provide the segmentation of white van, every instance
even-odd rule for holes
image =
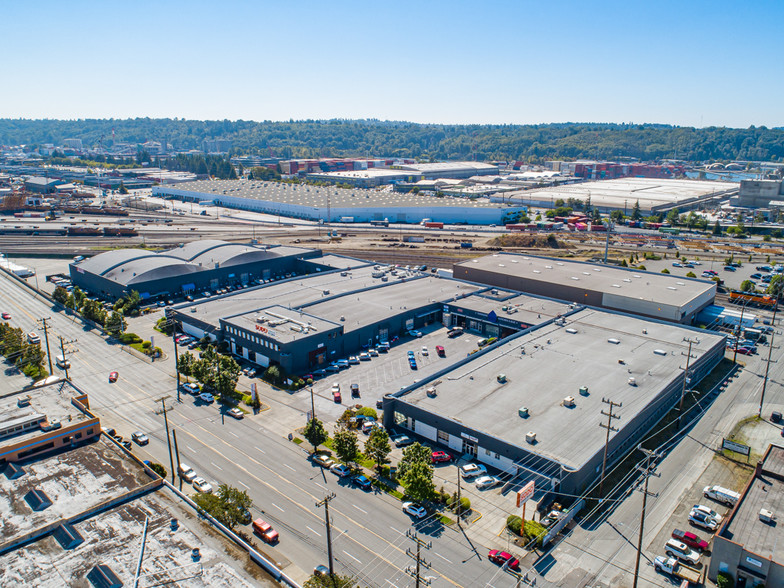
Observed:
[[[182,462],[178,466],[178,475],[184,480],[190,484],[197,476],[196,472],[188,465]]]
[[[703,491],[705,497],[712,499],[729,506],[734,506],[740,498],[740,494],[731,490],[715,485],[705,487]]]
[[[55,359],[55,362],[58,368],[63,369],[68,369],[72,366],[71,365],[68,359],[61,354],[62,355],[57,355]]]
[[[27,334],[27,340],[29,344],[40,344],[41,340],[40,341],[40,337],[36,332],[32,331]]]

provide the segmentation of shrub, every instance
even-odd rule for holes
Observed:
[[[524,533],[527,540],[530,541],[536,540],[536,546],[541,547],[544,537],[546,534],[546,528],[539,523],[532,520],[525,520]]]
[[[665,268],[661,270],[661,273],[666,274],[670,274],[670,271],[666,268]]]
[[[160,476],[160,477],[165,479],[167,475],[167,472],[164,466],[158,463],[151,463],[149,467]]]
[[[151,341],[147,340],[146,340],[142,342],[142,347],[145,349],[149,349],[152,345]]]
[[[733,578],[729,573],[725,572],[719,572],[717,576],[717,584],[718,588],[730,588],[734,585]]]
[[[506,525],[509,530],[516,535],[520,535],[520,531],[522,523],[521,517],[514,515],[509,515],[507,518]]]
[[[358,409],[356,414],[359,415],[372,417],[377,420],[378,416],[377,412],[374,408],[370,407],[363,407]]]

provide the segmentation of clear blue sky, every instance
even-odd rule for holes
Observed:
[[[784,49],[781,32],[784,15],[783,0],[734,2],[662,1],[430,1],[199,1],[12,2],[2,1],[4,90],[0,102],[0,117],[80,118],[173,117],[200,119],[280,120],[314,118],[371,118],[441,123],[650,122],[697,126],[784,126]]]

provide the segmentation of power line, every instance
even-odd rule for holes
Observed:
[[[44,333],[45,340],[47,352],[47,357],[49,365],[49,373],[52,374],[53,370],[48,335],[49,325],[50,317],[40,319],[41,327]]]
[[[599,496],[602,497],[603,493],[603,485],[605,477],[606,464],[608,451],[609,441],[611,432],[619,432],[618,428],[612,425],[613,419],[618,419],[622,418],[618,415],[613,414],[614,407],[621,408],[623,403],[616,403],[603,397],[602,402],[609,405],[609,412],[601,411],[602,415],[607,416],[608,419],[606,424],[600,422],[599,426],[607,430],[604,448],[602,466],[599,489]]]
[[[421,583],[428,587],[432,581],[427,577],[422,577],[421,572],[421,568],[429,569],[432,565],[421,557],[421,548],[428,550],[432,547],[432,542],[426,542],[418,538],[416,532],[409,530],[405,535],[410,539],[416,543],[416,554],[409,548],[405,551],[408,556],[416,561],[416,567],[414,572],[407,566],[406,573],[415,579],[415,588],[420,588]]]
[[[334,565],[332,549],[331,526],[329,516],[329,502],[335,498],[336,494],[332,492],[321,501],[316,503],[316,507],[325,506],[325,519],[327,542],[330,577],[334,580]]]
[[[660,476],[654,473],[655,466],[655,461],[660,455],[652,450],[647,450],[638,445],[638,449],[646,454],[646,462],[645,466],[639,469],[643,472],[644,480],[642,492],[643,497],[640,520],[638,541],[634,573],[633,588],[637,588],[639,569],[639,565],[641,554],[644,529],[644,521],[648,494],[656,498],[659,494],[649,493],[648,488],[648,482],[651,475]]]
[[[690,339],[692,338],[683,338],[683,342],[688,342],[689,347],[686,354],[686,366],[684,372],[683,381],[679,405],[676,431],[679,431],[681,426],[681,419],[683,412],[683,405],[687,382],[690,383],[689,368],[690,360],[697,357],[691,354],[692,345],[700,342],[698,338]]]

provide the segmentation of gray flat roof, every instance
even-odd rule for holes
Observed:
[[[58,420],[63,424],[73,424],[89,420],[87,416],[76,408],[71,402],[75,391],[69,386],[50,385],[40,388],[16,393],[0,399],[0,428],[10,425],[12,421],[24,418],[34,414],[41,414],[46,416],[48,421]],[[0,440],[0,451],[23,440],[35,438],[45,433],[37,427]],[[16,401],[29,396],[30,400],[29,406],[19,407]]]
[[[455,264],[455,267],[465,267],[543,282],[560,284],[613,295],[681,307],[703,294],[716,288],[715,283],[696,279],[624,268],[616,266],[526,255],[499,253],[469,260]]]
[[[457,296],[467,295],[482,289],[469,283],[432,277],[418,278],[404,278],[396,281],[394,276],[390,276],[390,281],[382,287],[351,293],[322,302],[310,305],[303,309],[308,313],[343,325],[345,333],[371,325],[413,309],[434,303],[450,301]]]
[[[364,260],[342,256],[334,254],[327,254],[319,257],[309,258],[306,260],[309,262],[326,266],[338,269],[348,269],[362,267],[373,264],[371,262]]]
[[[477,312],[487,314],[494,311],[498,317],[507,317],[513,320],[532,325],[539,324],[550,318],[565,314],[570,308],[569,303],[560,302],[555,300],[535,297],[506,290],[495,290],[499,293],[495,296],[489,291],[475,294],[456,303],[459,307]]]
[[[622,402],[620,427],[628,423],[662,392],[666,386],[679,376],[688,346],[683,340],[686,335],[694,336],[694,331],[683,327],[638,319],[594,309],[584,309],[566,318],[565,326],[550,324],[503,344],[445,375],[437,386],[438,394],[432,399],[425,394],[431,382],[406,394],[400,400],[515,445],[524,446],[526,433],[533,430],[537,435],[536,453],[577,469],[604,447],[605,431],[597,425],[601,410],[607,407],[600,400],[610,394],[614,402]],[[700,357],[716,345],[722,344],[723,336],[708,332],[700,332],[700,344],[692,347],[692,356]],[[574,396],[576,405],[573,409],[561,406],[565,396]],[[528,407],[530,415],[527,419],[518,416],[519,407]],[[499,373],[507,376],[507,384],[497,383]],[[580,396],[579,388],[588,386],[589,396]],[[628,384],[629,376],[636,379],[636,387]],[[609,338],[620,340],[617,344],[608,342]]]
[[[340,323],[326,321],[316,316],[281,306],[276,305],[230,318],[224,321],[227,324],[251,331],[255,329],[257,325],[265,328],[264,337],[283,343],[287,343],[308,337],[315,333],[322,332],[340,327]]]
[[[784,528],[778,524],[763,523],[759,518],[759,511],[764,508],[779,516],[784,508],[784,482],[767,474],[765,470],[780,474],[784,468],[784,448],[775,445],[771,445],[760,476],[754,478],[736,509],[732,518],[727,524],[721,535],[725,538],[741,545],[747,550],[764,558],[771,558],[780,564],[784,562]]]
[[[157,193],[179,194],[185,191],[203,195],[205,200],[222,196],[250,199],[315,208],[326,208],[328,197],[331,208],[388,208],[393,207],[418,208],[447,207],[504,209],[504,205],[491,203],[487,200],[472,201],[462,198],[437,197],[420,194],[400,193],[389,190],[374,190],[359,188],[346,189],[333,186],[314,186],[252,180],[202,180],[155,188]]]
[[[223,296],[176,307],[179,312],[217,327],[221,318],[244,314],[262,308],[277,304],[289,307],[298,307],[331,295],[339,294],[364,289],[381,281],[370,276],[374,271],[371,265],[359,268],[350,270],[348,276],[342,277],[339,272],[316,273],[233,292]]]

